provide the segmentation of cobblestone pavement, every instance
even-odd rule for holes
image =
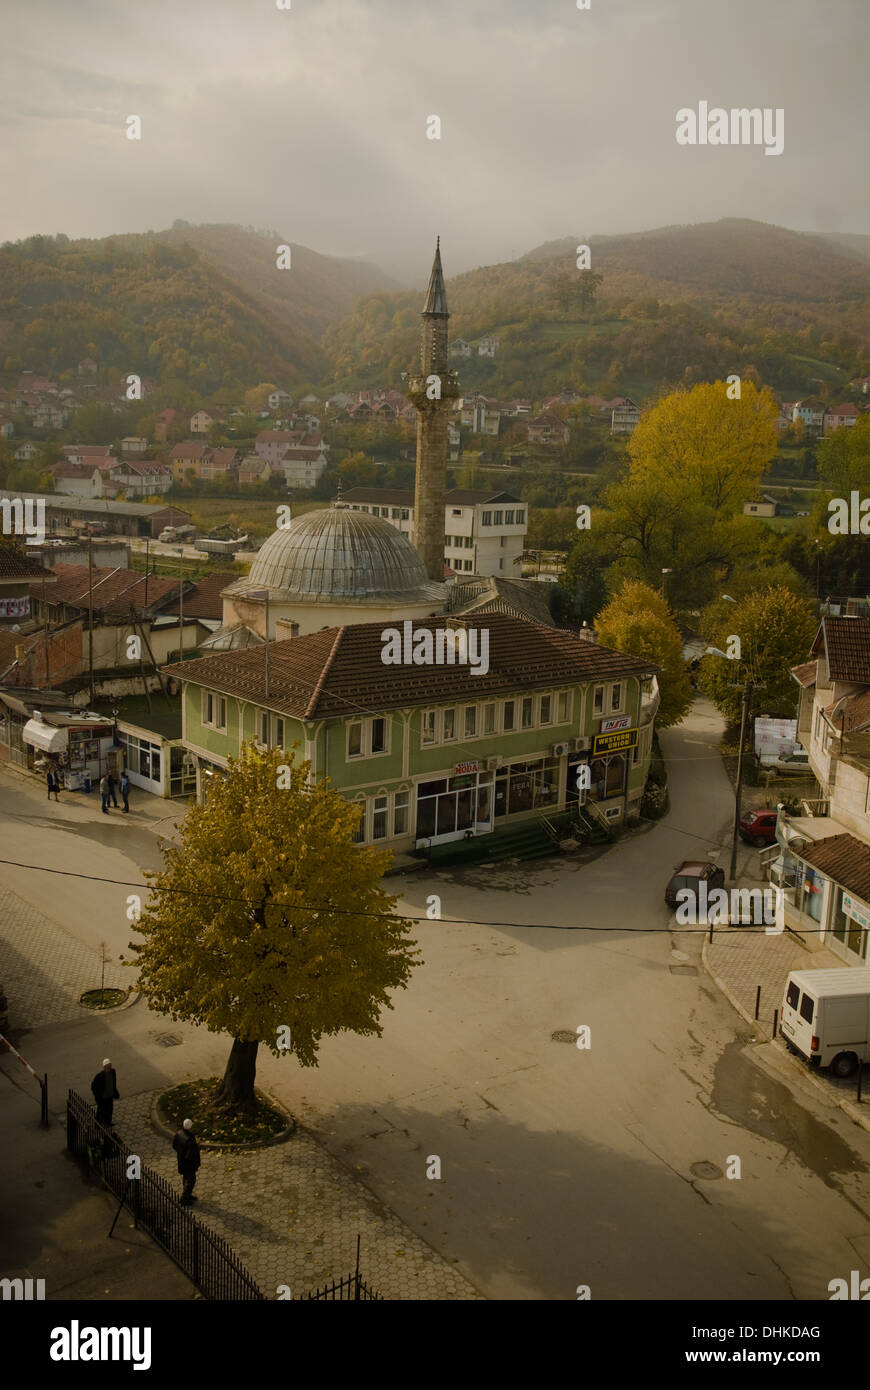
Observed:
[[[226,1239],[267,1296],[275,1299],[278,1285],[289,1285],[293,1298],[354,1272],[357,1233],[361,1236],[360,1272],[369,1286],[389,1300],[474,1300],[482,1297],[451,1265],[413,1232],[301,1127],[287,1141],[264,1149],[230,1153],[203,1151],[194,1214],[205,1225]],[[151,1127],[150,1114],[158,1092],[143,1092],[115,1104],[115,1128],[128,1147],[181,1192],[171,1141]]]
[[[0,885],[0,980],[11,1003],[10,1012],[16,1029],[29,1029],[82,1017],[85,1012],[78,1001],[82,991],[101,986],[101,965],[99,955],[48,919],[12,891]],[[108,961],[105,968],[105,986],[127,989],[133,979],[132,972]]]
[[[708,971],[748,1021],[754,1023],[756,988],[761,984],[761,996],[758,1025],[769,1038],[772,1030],[774,1010],[781,1009],[785,981],[790,970],[842,968],[843,962],[826,948],[813,951],[806,948],[789,932],[767,936],[763,929],[745,929],[715,930],[712,944],[705,938],[703,949],[703,959]]]

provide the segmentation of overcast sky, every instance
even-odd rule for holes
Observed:
[[[440,232],[447,275],[516,256],[546,240],[746,216],[803,231],[870,232],[870,179],[867,174],[869,0],[593,0],[587,12],[569,0],[297,0],[285,12],[271,0],[4,0],[0,81],[1,240],[42,232],[89,236],[167,227],[176,219],[276,227],[290,240],[327,254],[368,257],[405,280],[425,281],[434,235]],[[762,147],[681,147],[675,142],[676,111],[704,100],[712,106],[784,108],[784,153],[767,157]],[[142,117],[142,141],[126,139],[126,117]],[[428,116],[441,117],[441,140],[426,139]]]

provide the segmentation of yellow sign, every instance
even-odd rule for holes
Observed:
[[[618,752],[634,748],[638,742],[638,729],[634,728],[616,732],[596,735],[593,742],[593,756],[610,753]]]

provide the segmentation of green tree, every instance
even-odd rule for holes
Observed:
[[[681,721],[690,708],[693,697],[682,649],[683,644],[679,629],[665,600],[650,587],[638,581],[626,581],[614,597],[598,615],[596,622],[598,640],[601,645],[648,660],[661,668],[658,678],[661,698],[656,718],[658,727],[668,727]]]
[[[392,912],[397,899],[379,886],[391,853],[354,844],[360,812],[323,781],[309,782],[310,763],[289,762],[282,749],[262,754],[245,745],[241,758],[230,760],[227,778],[215,778],[206,804],[192,807],[182,825],[180,845],[166,847],[164,869],[150,874],[152,898],[137,927],[145,940],[130,944],[138,959],[140,987],[153,1010],[233,1037],[227,1068],[213,1098],[213,1109],[238,1114],[253,1111],[257,1053],[260,1043],[281,1056],[281,1028],[289,1028],[293,1052],[302,1066],[316,1066],[321,1037],[345,1030],[380,1036],[380,1010],[391,1007],[390,991],[406,986],[418,955],[406,919]]]
[[[816,453],[819,478],[836,496],[848,499],[851,491],[866,488],[870,473],[870,415],[864,415],[851,427],[840,427],[818,443]]]
[[[743,685],[748,678],[754,686],[751,712],[762,709],[773,717],[793,717],[799,691],[790,673],[790,668],[806,659],[818,622],[808,601],[781,585],[754,590],[737,604],[717,604],[718,619],[711,631],[711,644],[727,654],[733,651],[740,653],[728,661],[714,654],[705,655],[700,665],[699,686],[730,723],[736,723],[740,718]]]

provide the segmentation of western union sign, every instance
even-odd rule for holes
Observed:
[[[623,751],[634,748],[638,742],[638,728],[633,728],[616,732],[599,734],[594,737],[593,744],[593,756]]]

